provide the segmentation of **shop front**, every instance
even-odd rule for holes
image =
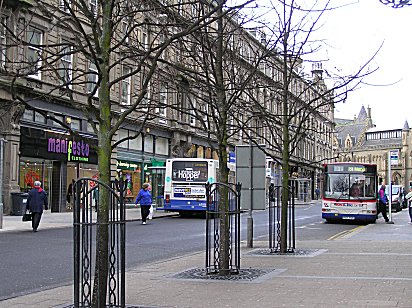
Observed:
[[[132,161],[121,159],[117,159],[117,169],[119,176],[122,176],[124,180],[127,180],[127,184],[126,193],[127,203],[133,204],[143,183],[147,182],[151,184],[152,194],[154,204],[162,204],[163,197],[164,181],[165,160],[157,160],[151,157],[150,161],[145,162],[139,161]]]
[[[142,186],[142,166],[141,162],[136,162],[117,159],[117,169],[119,176],[123,176],[123,179],[127,181],[126,192],[126,203],[133,203],[139,191]]]
[[[81,177],[97,177],[97,154],[94,149],[97,144],[97,140],[80,136],[71,136],[67,134],[56,131],[39,129],[28,127],[21,127],[19,170],[19,184],[21,192],[28,192],[34,185],[35,180],[41,181],[44,188],[48,194],[50,208],[52,212],[61,212],[71,208],[70,203],[67,196],[69,183]]]

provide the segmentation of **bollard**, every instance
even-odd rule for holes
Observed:
[[[249,248],[253,248],[253,223],[252,210],[249,210],[249,215],[247,218],[247,247]]]

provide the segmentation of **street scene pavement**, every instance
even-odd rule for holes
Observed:
[[[296,241],[296,254],[282,255],[278,254],[262,253],[268,250],[268,243],[264,241],[254,241],[254,248],[247,248],[244,242],[241,247],[241,271],[262,272],[257,278],[240,280],[193,279],[184,274],[194,269],[202,269],[205,265],[205,255],[204,251],[128,269],[126,275],[126,306],[131,307],[412,307],[412,227],[407,210],[392,215],[393,224],[386,224],[381,217],[375,224],[365,225],[355,225],[349,230],[336,235],[326,240],[316,240]],[[68,307],[73,304],[73,285],[68,285],[1,301],[0,307]],[[39,230],[47,228],[67,227],[72,225],[72,213],[53,213],[45,212]],[[22,223],[20,216],[4,216],[3,227],[0,231],[0,236],[7,236],[8,231],[26,231],[30,229],[30,223]],[[140,211],[130,208],[127,212],[127,219],[139,219]],[[155,211],[154,219],[170,214]]]

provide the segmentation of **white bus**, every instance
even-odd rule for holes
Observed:
[[[206,211],[206,192],[205,183],[213,183],[218,181],[218,174],[219,164],[218,160],[195,158],[175,158],[175,159],[166,159],[165,183],[164,194],[164,210],[169,211],[174,211],[180,213]]]
[[[357,162],[344,162],[340,163],[332,163],[324,165],[324,178],[322,196],[322,218],[328,221],[340,221],[347,220],[369,222],[375,222],[377,217],[377,166],[373,164],[369,164]]]

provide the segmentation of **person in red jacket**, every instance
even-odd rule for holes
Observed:
[[[48,202],[47,193],[41,187],[41,181],[34,181],[34,188],[29,191],[26,205],[26,209],[32,213],[32,224],[33,232],[37,232],[38,227],[40,222],[43,211],[43,205],[45,210],[48,210]]]

